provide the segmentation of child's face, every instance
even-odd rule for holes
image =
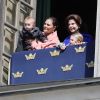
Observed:
[[[35,21],[32,19],[28,19],[27,20],[26,19],[24,23],[24,27],[27,31],[31,31],[35,26]]]
[[[70,39],[70,44],[74,45],[77,44],[77,39],[73,36],[71,36]]]
[[[70,19],[68,23],[68,28],[69,32],[73,34],[77,32],[79,30],[79,26],[77,24],[74,19]]]

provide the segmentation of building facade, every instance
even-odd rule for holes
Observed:
[[[10,66],[10,62],[11,54],[15,51],[17,43],[18,35],[18,31],[22,28],[23,22],[26,16],[30,15],[31,16],[36,19],[37,23],[37,27],[38,25],[41,29],[42,31],[42,25],[45,19],[46,18],[50,16],[55,16],[55,17],[59,16],[58,19],[61,20],[60,18],[62,17],[62,19],[66,17],[65,16],[71,13],[77,13],[81,15],[83,17],[87,17],[84,19],[87,19],[88,25],[90,25],[90,33],[92,31],[93,31],[93,35],[95,35],[95,60],[94,73],[94,77],[100,77],[100,70],[99,66],[100,60],[100,48],[99,44],[100,38],[100,10],[99,12],[100,5],[100,1],[98,0],[94,2],[91,3],[91,6],[87,5],[86,8],[88,10],[88,6],[91,11],[91,8],[93,8],[91,12],[87,11],[84,12],[84,10],[82,7],[78,8],[79,9],[76,8],[72,11],[70,11],[67,3],[69,3],[71,4],[70,0],[67,1],[65,0],[61,6],[61,9],[59,6],[61,4],[56,3],[59,1],[55,0],[0,0],[0,7],[1,11],[0,18],[0,39],[0,76],[0,80],[1,84],[3,83],[7,84],[8,76],[8,70],[10,69],[9,64]],[[64,37],[64,36],[59,35],[62,41]],[[79,2],[77,6],[80,4],[82,5],[83,4],[79,1],[77,2]],[[91,20],[93,20],[93,25],[91,25],[89,24],[92,24]],[[64,3],[66,3],[67,7],[65,7]],[[88,3],[88,5],[91,1],[89,0]],[[65,12],[66,11],[69,13],[65,14]],[[86,2],[88,1],[84,1],[84,5]],[[65,30],[60,30],[60,32],[63,31]],[[61,13],[60,9],[63,11]],[[74,4],[73,6],[76,7],[76,6]],[[83,10],[83,13],[80,12],[82,12]],[[61,22],[63,25],[62,21]],[[59,5],[57,6],[55,5]],[[64,8],[63,6],[64,5]],[[71,10],[71,7],[70,8]],[[58,9],[59,8],[59,11]]]
[[[18,34],[17,34],[19,29],[20,30],[22,27],[23,21],[25,17],[29,15],[34,17],[33,18],[37,17],[36,16],[36,0],[0,0],[0,7],[1,5],[0,10],[1,8],[0,20],[1,24],[0,25],[0,32],[1,30],[0,35],[1,35],[0,38],[1,43],[0,52],[0,66],[1,64],[0,70],[2,70],[2,72],[0,74],[0,81],[6,83],[8,79],[7,79],[9,67],[11,54],[15,51],[16,47],[17,40]]]

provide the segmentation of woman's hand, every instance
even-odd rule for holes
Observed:
[[[35,48],[37,50],[38,49],[42,49],[42,42],[38,41],[36,39],[31,42],[31,47],[34,51]]]

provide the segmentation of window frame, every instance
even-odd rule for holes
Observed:
[[[4,25],[16,31],[15,33],[15,40],[14,51],[17,45],[16,41],[17,43],[17,39],[18,35],[17,37],[18,33],[17,35],[16,32],[18,32],[19,28],[19,19],[18,21],[19,17],[20,13],[19,13],[21,9],[20,6],[21,8],[21,4],[22,4],[30,8],[31,10],[30,16],[31,14],[32,13],[34,8],[31,6],[33,5],[32,0],[31,0],[31,4],[29,4],[22,0],[15,1],[17,2],[16,8],[15,19],[15,26],[7,22],[6,21],[6,14],[5,16],[5,20]],[[6,8],[5,11],[6,9],[5,14],[7,10],[7,6]]]
[[[30,9],[31,9],[30,14],[32,17],[32,13],[34,9],[34,8],[32,0],[31,1],[31,3],[29,4],[26,2],[22,0],[16,0],[16,6],[15,11],[16,9],[15,16],[15,22],[13,26],[13,24],[6,21],[7,19],[6,18],[7,6],[7,2],[10,2],[7,0],[6,2],[6,0],[2,2],[5,9],[3,10],[4,12],[3,11],[4,15],[4,23],[2,31],[3,29],[3,40],[1,41],[3,41],[2,56],[2,63],[1,61],[2,65],[2,74],[0,75],[2,84],[8,85],[7,84],[3,82],[3,76],[5,73],[4,74],[3,70],[5,67],[3,64],[3,58],[6,57],[9,59],[9,63],[10,61],[11,55],[6,52],[4,52],[4,47],[5,43],[6,43],[4,39],[5,39],[5,35],[4,31],[5,27],[11,28],[9,29],[16,31],[12,34],[14,34],[14,45],[13,43],[14,48],[12,54],[14,52],[17,46],[18,35],[19,29],[20,26],[18,25],[20,25],[19,22],[20,17],[21,5],[22,4],[26,6]],[[9,71],[9,67],[8,65],[8,69]],[[13,0],[10,1],[12,2]]]
[[[56,84],[52,83],[48,84],[44,83],[46,84],[41,84],[41,87],[39,83],[39,85],[30,84],[23,86],[25,85],[20,85],[20,87],[18,86],[11,86],[11,88],[9,88],[9,93],[11,89],[11,93],[12,91],[12,87],[16,87],[17,88],[13,89],[13,91],[17,91],[32,90],[32,89],[37,90],[47,88],[54,87],[65,86],[70,85],[74,84],[72,85],[78,84],[91,83],[89,82],[93,83],[98,82],[100,81],[100,67],[99,69],[100,61],[100,44],[99,46],[100,40],[100,32],[99,34],[100,30],[100,0],[97,0],[97,12],[96,27],[96,37],[95,41],[96,39],[95,44],[96,44],[95,47],[95,59],[94,74],[94,78],[90,79],[78,80],[77,82],[73,81],[68,82],[67,84],[67,82],[61,83],[63,82],[59,83],[54,83]],[[11,27],[17,31],[18,29],[19,28],[13,27],[14,26],[7,24],[9,23],[6,23],[4,24],[10,27]],[[22,87],[21,89],[19,88]],[[7,93],[7,90],[6,91]]]
[[[100,66],[99,68],[100,64],[100,43],[99,45],[100,41],[100,0],[97,0],[97,13],[96,26],[96,31],[95,35],[96,33],[95,44],[95,59],[94,72],[94,77],[97,78],[95,77],[100,77]]]

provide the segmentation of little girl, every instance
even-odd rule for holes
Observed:
[[[70,45],[76,45],[84,43],[83,42],[83,38],[82,34],[78,33],[74,33],[76,34],[73,34],[70,36],[70,40],[69,44],[65,45],[64,43],[58,43],[57,46],[59,48],[62,50],[65,50],[66,47]]]

